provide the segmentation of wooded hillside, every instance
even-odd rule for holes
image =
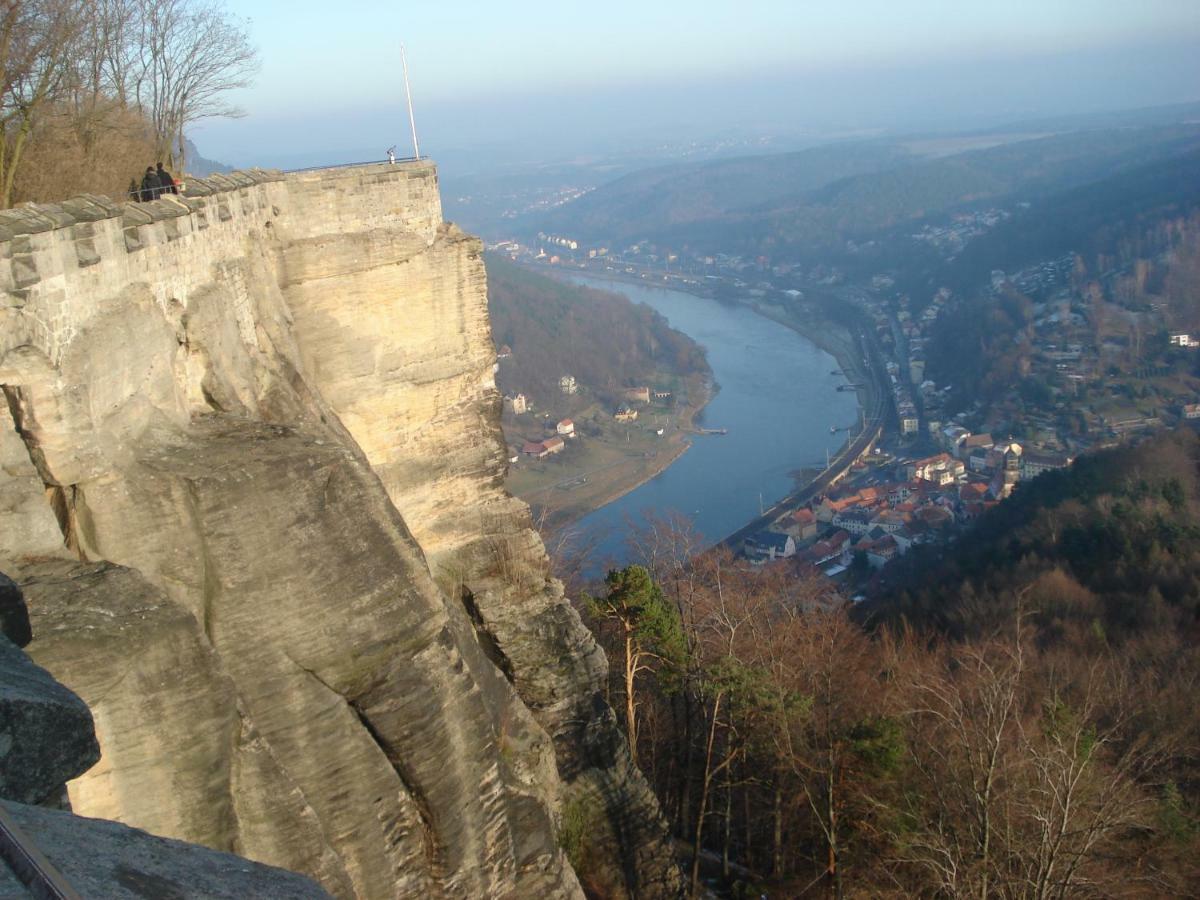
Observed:
[[[1200,679],[1200,440],[1185,432],[1079,460],[1071,469],[1041,475],[986,515],[956,543],[914,551],[886,571],[892,586],[850,613],[824,582],[777,568],[754,569],[718,550],[699,554],[686,524],[652,520],[637,538],[644,566],[614,572],[585,608],[612,661],[610,694],[644,768],[680,838],[702,851],[691,875],[697,892],[704,872],[723,879],[733,896],[938,897],[1194,897],[1200,886],[1200,730],[1194,702]],[[576,851],[586,874],[586,843]]]
[[[1079,131],[930,159],[913,156],[883,142],[840,145],[787,154],[708,164],[710,168],[688,167],[639,173],[600,187],[585,196],[530,221],[530,228],[565,233],[582,240],[625,242],[648,238],[662,245],[826,263],[845,252],[847,240],[864,241],[933,216],[982,202],[1033,200],[1152,162],[1183,154],[1200,147],[1200,127],[1184,124],[1131,129]],[[718,177],[714,188],[698,187],[694,182],[709,175]],[[803,177],[796,170],[807,164]]]
[[[616,293],[571,284],[519,268],[501,256],[487,256],[490,310],[495,344],[511,348],[512,356],[499,362],[498,383],[504,394],[523,393],[541,409],[567,415],[578,404],[598,399],[613,406],[620,404],[624,388],[648,384],[656,371],[666,370],[682,376],[709,370],[702,349],[688,337],[670,328],[663,316]],[[560,393],[559,377],[572,374],[585,393],[572,398]]]

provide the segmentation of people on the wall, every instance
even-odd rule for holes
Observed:
[[[140,184],[139,196],[139,200],[145,202],[157,199],[161,191],[161,184],[153,166],[148,166],[145,171]]]
[[[179,184],[164,166],[162,162],[158,162],[156,166],[148,166],[141,180],[140,185],[131,180],[129,191],[131,199],[144,202],[154,200],[167,193],[179,194]]]
[[[171,174],[164,168],[163,164],[160,160],[157,164],[156,173],[160,186],[160,195],[164,193],[178,194],[178,186]]]

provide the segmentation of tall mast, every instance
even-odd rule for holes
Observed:
[[[414,158],[420,158],[419,148],[415,123],[409,79],[405,48],[401,43],[401,55],[406,94],[414,154]]]

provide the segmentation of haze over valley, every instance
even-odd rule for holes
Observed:
[[[1179,0],[747,2],[391,6],[207,0],[27,0],[0,13],[0,472],[0,896],[664,899],[854,897],[1154,898],[1200,896],[1200,9]]]

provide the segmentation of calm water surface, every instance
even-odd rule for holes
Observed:
[[[658,311],[677,329],[704,346],[719,391],[696,421],[701,427],[729,429],[725,436],[694,436],[692,447],[663,473],[616,501],[583,517],[576,525],[583,539],[598,540],[598,550],[591,556],[603,565],[624,562],[629,556],[627,540],[631,524],[642,523],[644,512],[680,511],[691,519],[697,531],[712,543],[726,537],[759,513],[760,501],[766,507],[789,493],[795,485],[790,473],[803,466],[824,462],[826,451],[835,452],[845,441],[845,433],[830,434],[831,426],[844,427],[857,422],[858,410],[855,393],[835,390],[846,379],[830,373],[839,366],[833,357],[799,334],[739,306],[729,306],[678,291],[572,276],[580,284],[619,292]]]

